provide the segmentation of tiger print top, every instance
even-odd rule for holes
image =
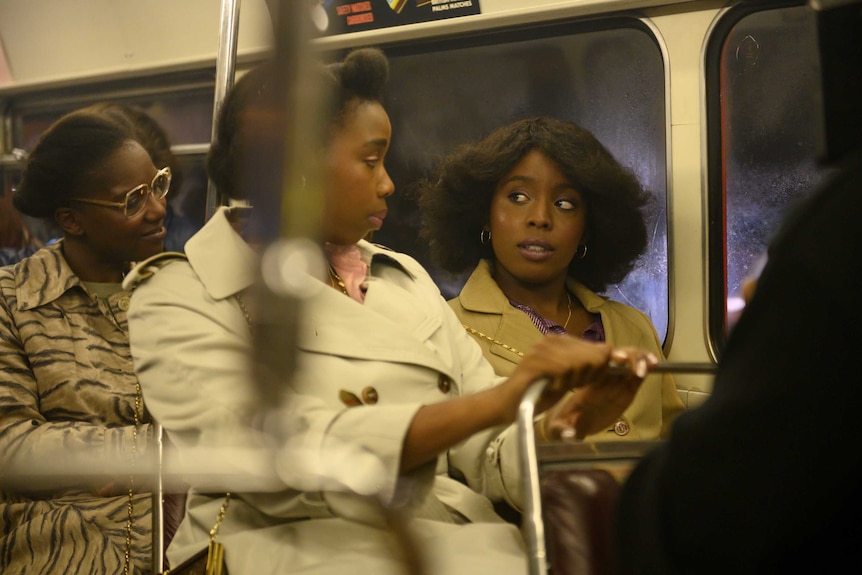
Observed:
[[[140,425],[135,435],[136,378],[130,353],[126,315],[130,292],[122,291],[99,300],[70,269],[57,243],[12,266],[0,268],[0,481],[4,470],[13,470],[28,457],[55,463],[95,456],[111,462],[133,462],[146,455],[150,431],[149,416],[140,408]],[[57,573],[61,572],[122,574],[125,562],[130,476],[119,473],[114,479],[100,479],[98,484],[87,484],[61,476],[45,484],[0,483],[0,570],[4,575]],[[150,573],[151,505],[149,493],[138,493],[134,496],[130,573]],[[94,493],[111,484],[110,494],[101,498]]]

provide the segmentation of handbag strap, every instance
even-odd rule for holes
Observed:
[[[524,353],[506,344],[501,341],[495,339],[490,336],[462,323],[462,327],[464,327],[467,332],[482,339],[486,340],[493,344],[498,345],[519,356],[523,358]]]
[[[215,542],[218,536],[218,531],[225,516],[231,497],[231,492],[225,492],[225,498],[220,507],[215,523],[209,532],[210,542]]]
[[[231,497],[231,493],[226,491],[224,500],[220,507],[215,523],[209,533],[211,543],[216,541],[219,529],[224,519]],[[240,293],[235,294],[235,298],[241,309],[251,332],[253,333],[253,323],[247,307],[240,294]]]
[[[214,524],[209,533],[209,544],[206,557],[206,563],[205,567],[206,573],[222,573],[221,569],[224,560],[223,551],[221,544],[216,543],[220,527],[225,517],[231,498],[231,494],[228,490],[220,507]],[[239,293],[236,293],[235,298],[239,305],[248,324],[250,331],[253,331],[253,324],[247,308]],[[161,575],[169,575],[172,571],[168,569]]]
[[[220,507],[215,523],[209,533],[210,539],[210,543],[214,543],[216,541],[221,524],[223,522],[231,497],[231,493],[226,491],[224,500]],[[253,323],[247,307],[239,292],[234,296],[242,311],[251,332],[253,333]]]
[[[135,485],[134,481],[135,469],[135,462],[137,455],[137,450],[138,434],[141,424],[143,401],[141,388],[139,383],[136,378],[135,385],[136,392],[133,413],[132,448],[131,453],[130,472],[128,493],[127,514],[127,518],[125,532],[125,543],[123,567],[123,575],[129,575],[131,563],[133,528],[134,516],[134,495]]]

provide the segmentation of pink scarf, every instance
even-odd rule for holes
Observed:
[[[324,247],[330,264],[344,283],[348,296],[363,304],[367,287],[365,283],[369,267],[362,261],[360,250],[355,244],[347,245],[339,245],[326,243]]]

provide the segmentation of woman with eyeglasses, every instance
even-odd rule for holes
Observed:
[[[131,121],[135,128],[136,138],[149,153],[156,167],[169,167],[171,174],[171,188],[174,196],[183,190],[184,180],[183,166],[171,150],[171,141],[165,128],[160,124],[141,107],[115,102],[102,102],[93,106],[94,109],[112,116],[119,116],[122,121]],[[166,204],[167,213],[164,219],[166,234],[164,241],[164,251],[183,252],[185,243],[200,227],[188,213],[182,213],[173,207],[172,202],[177,202],[176,198]]]
[[[0,269],[0,535],[0,573],[57,573],[71,568],[88,573],[149,572],[151,539],[150,494],[141,492],[142,482],[132,476],[146,456],[150,427],[130,355],[126,317],[130,296],[120,283],[132,263],[162,252],[165,233],[164,221],[171,176],[169,168],[157,168],[138,140],[132,123],[90,107],[63,116],[42,135],[32,151],[12,202],[20,212],[34,217],[53,218],[63,231],[62,239],[18,263]]]

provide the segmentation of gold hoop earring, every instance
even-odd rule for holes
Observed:
[[[491,232],[484,229],[480,231],[480,243],[483,245],[487,245],[490,243],[491,237]]]
[[[585,244],[580,244],[577,249],[576,252],[575,256],[578,260],[579,259],[583,260],[587,254],[587,245]],[[581,252],[581,248],[583,248],[583,252]]]

